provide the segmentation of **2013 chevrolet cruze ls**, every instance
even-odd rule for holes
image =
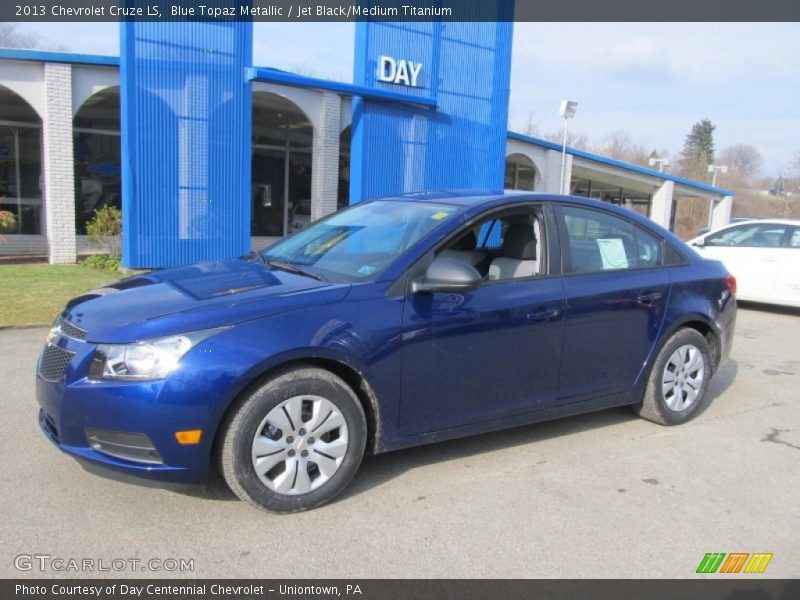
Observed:
[[[736,315],[735,280],[719,262],[704,259],[669,232],[633,212],[592,200],[527,193],[469,193],[431,192],[365,202],[321,220],[256,255],[156,271],[122,280],[72,300],[55,322],[37,366],[41,429],[60,449],[76,457],[142,477],[179,482],[203,483],[216,463],[231,489],[242,499],[271,512],[292,512],[317,506],[339,495],[354,475],[365,455],[621,405],[631,405],[641,416],[666,426],[686,422],[704,408],[709,379],[730,351]]]

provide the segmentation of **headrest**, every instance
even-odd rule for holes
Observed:
[[[503,252],[506,257],[513,258],[519,260],[535,260],[537,255],[536,252],[536,246],[537,242],[534,236],[532,225],[528,223],[511,223],[505,233],[503,245]]]
[[[451,250],[462,251],[470,251],[475,250],[477,243],[477,236],[473,230],[470,230],[455,241],[450,247]]]

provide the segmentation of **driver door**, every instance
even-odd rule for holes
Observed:
[[[561,277],[549,275],[548,259],[552,254],[548,239],[544,206],[531,205],[489,217],[462,230],[438,251],[437,256],[462,243],[468,229],[478,233],[478,247],[458,249],[466,256],[482,253],[488,260],[475,266],[487,277],[475,291],[460,293],[410,293],[406,295],[402,330],[403,340],[402,395],[398,428],[403,436],[442,430],[537,410],[555,403],[560,360],[565,300]],[[488,274],[492,264],[499,259],[516,260],[502,254],[509,253],[508,242],[502,239],[511,222],[519,230],[523,221],[536,230],[536,274],[523,276],[497,276],[489,281]],[[503,229],[494,229],[501,222]]]

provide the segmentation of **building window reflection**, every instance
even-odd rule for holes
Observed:
[[[571,183],[570,194],[592,198],[627,208],[649,218],[652,194],[603,182],[596,179],[573,177]]]
[[[253,92],[253,143],[251,188],[252,200],[251,235],[256,236],[282,236],[296,231],[309,223],[311,214],[311,187],[313,126],[303,111],[291,101],[276,94],[265,92]]]
[[[73,118],[74,161],[75,167],[75,220],[76,234],[86,235],[86,225],[93,217],[96,210],[109,205],[121,209],[121,149],[120,126],[120,91],[117,85],[96,93],[86,100]]]
[[[17,228],[8,234],[41,234],[43,217],[42,202],[43,179],[41,165],[41,121],[34,109],[18,95],[6,87],[0,86],[0,210],[9,212],[13,215]]]
[[[536,169],[534,164],[528,157],[521,154],[512,154],[506,158],[505,167],[505,176],[504,185],[505,189],[509,189],[533,191],[535,189],[536,173]]]

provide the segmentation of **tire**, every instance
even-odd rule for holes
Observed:
[[[706,339],[694,329],[685,328],[678,331],[671,336],[659,351],[650,374],[642,402],[633,408],[639,416],[662,425],[678,425],[690,420],[701,411],[707,402],[706,392],[712,371],[709,348]]]
[[[275,513],[288,513],[308,510],[329,502],[343,491],[357,471],[364,454],[367,436],[367,429],[364,411],[353,390],[340,378],[323,369],[304,367],[280,373],[244,397],[230,413],[222,426],[219,456],[222,474],[229,488],[241,499],[260,509]]]

